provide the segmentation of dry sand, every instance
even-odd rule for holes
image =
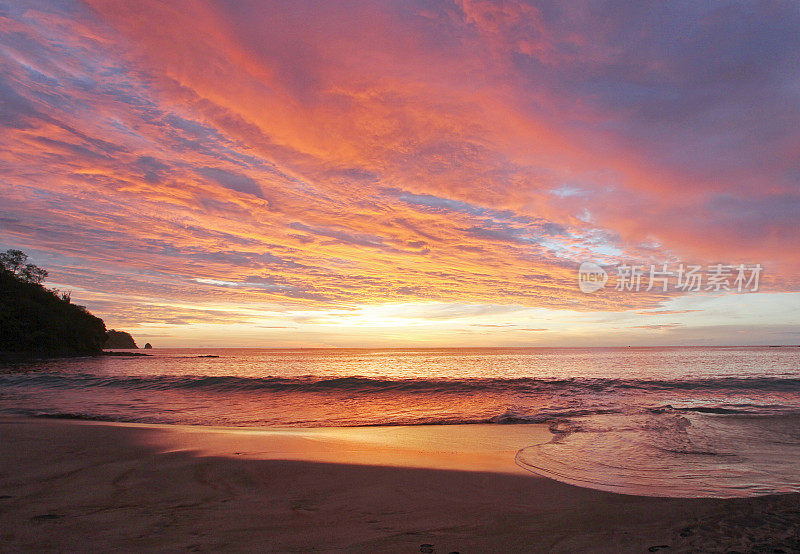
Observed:
[[[534,476],[513,464],[514,451],[548,436],[546,428],[535,425],[283,430],[243,430],[170,426],[119,425],[56,420],[0,419],[0,551],[123,551],[434,552],[438,553],[507,552],[791,552],[800,550],[800,495],[727,500],[646,498],[582,489]]]

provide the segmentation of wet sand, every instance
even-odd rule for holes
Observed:
[[[0,551],[175,551],[378,552],[702,552],[800,551],[800,495],[727,500],[646,498],[578,488],[532,475],[513,464],[514,451],[547,437],[547,428],[539,425],[491,425],[289,430],[251,430],[198,427],[127,425],[39,419],[0,419]]]

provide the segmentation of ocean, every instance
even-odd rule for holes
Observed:
[[[530,471],[569,483],[625,493],[664,496],[733,497],[800,491],[800,347],[675,348],[556,348],[392,349],[152,349],[147,357],[90,357],[6,364],[0,367],[0,414],[124,422],[245,427],[312,427],[538,423],[550,426],[552,440],[520,449],[516,463]]]

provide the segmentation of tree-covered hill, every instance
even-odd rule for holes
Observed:
[[[107,332],[104,348],[113,349],[138,349],[138,347],[130,334],[124,331],[119,331],[112,329]]]
[[[19,250],[10,250],[0,255],[0,352],[25,352],[55,355],[86,354],[100,353],[107,337],[104,321],[94,316],[84,307],[71,303],[69,294],[45,288],[42,283],[47,276],[47,271],[27,263],[27,256]]]

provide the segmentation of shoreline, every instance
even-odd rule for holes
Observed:
[[[286,426],[267,426],[255,427],[123,422],[47,417],[26,417],[0,416],[0,423],[34,424],[38,422],[80,426],[96,426],[146,431],[141,438],[142,443],[162,453],[186,451],[201,457],[214,456],[258,460],[280,460],[348,464],[362,463],[366,465],[460,471],[483,471],[543,478],[518,465],[514,458],[519,449],[532,444],[549,441],[552,436],[546,423],[494,424],[489,423],[371,426],[298,427]]]
[[[791,551],[800,548],[800,498],[798,494],[742,499],[673,499],[630,496],[576,487],[537,476],[518,467],[508,455],[514,445],[546,431],[535,426],[419,426],[411,428],[218,428],[26,418],[0,418],[0,550],[31,551],[163,550],[416,552],[430,547],[435,552],[645,552],[669,545],[669,552],[751,550],[770,547]],[[489,430],[494,442],[486,445]]]
[[[14,352],[6,351],[0,352],[0,364],[8,363],[8,364],[67,359],[94,358],[107,356],[110,357],[152,357],[152,354],[124,351],[102,350],[100,351],[83,352],[71,351],[28,351]]]

